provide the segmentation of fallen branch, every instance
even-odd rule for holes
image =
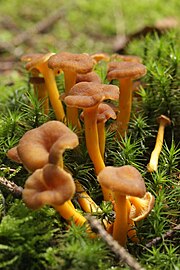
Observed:
[[[113,239],[111,235],[106,232],[106,231],[97,219],[89,215],[86,216],[86,217],[92,229],[93,230],[101,236],[102,238],[108,245],[118,258],[123,262],[128,265],[131,269],[136,270],[145,270],[135,259],[131,254],[127,252],[127,250],[118,244],[118,242]]]
[[[113,47],[114,52],[119,53],[124,53],[124,51],[130,42],[135,39],[140,39],[141,37],[145,37],[147,34],[156,32],[159,36],[167,31],[175,28],[178,27],[178,21],[174,18],[165,18],[158,21],[153,25],[151,26],[145,26],[136,32],[133,33],[129,35],[119,35],[115,38],[114,45],[114,49]]]
[[[180,224],[176,226],[172,229],[168,231],[164,234],[163,233],[162,237],[157,237],[152,240],[148,243],[147,243],[145,247],[147,248],[151,248],[151,247],[156,245],[164,239],[171,238],[172,238],[175,232],[179,230],[180,230]]]
[[[22,194],[22,192],[23,188],[15,184],[15,183],[8,180],[4,177],[0,177],[0,185],[1,185],[6,188],[9,192],[13,193],[16,197],[20,197]]]
[[[46,15],[44,19],[25,31],[17,35],[16,36],[11,42],[0,42],[0,50],[6,51],[16,56],[15,48],[21,44],[33,38],[32,37],[32,36],[44,32],[47,28],[51,27],[54,23],[64,16],[66,12],[66,9],[61,7],[55,11],[54,11],[47,17]]]

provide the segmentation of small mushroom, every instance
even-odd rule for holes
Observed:
[[[154,197],[150,192],[146,192],[146,193],[143,198],[141,198],[130,196],[128,198],[130,202],[132,205],[130,211],[129,218],[135,222],[139,221],[147,217],[148,215],[151,211],[153,207],[155,202],[155,198]]]
[[[18,156],[17,146],[15,146],[10,149],[8,151],[6,155],[7,155],[7,157],[13,161],[15,161],[17,163],[22,163],[22,161],[20,159],[19,154]]]
[[[25,168],[29,171],[33,172],[37,169],[41,168],[49,162],[56,164],[60,164],[63,168],[63,158],[62,156],[64,151],[68,148],[72,149],[77,146],[79,142],[76,134],[69,129],[66,125],[61,122],[53,120],[55,121],[49,121],[37,128],[27,131],[20,140],[16,150],[17,150],[18,156],[20,160],[23,164]]]
[[[118,99],[119,94],[118,91],[118,87],[113,85],[99,84],[91,82],[82,82],[75,85],[70,91],[68,95],[64,97],[64,102],[69,106],[80,108],[82,108],[84,113],[85,133],[86,140],[86,144],[88,151],[90,157],[93,162],[97,175],[105,166],[104,161],[103,161],[99,147],[99,143],[97,125],[97,113],[98,107],[101,102],[106,99],[111,99],[113,100]],[[103,191],[105,200],[108,200],[109,191],[107,195],[104,189]]]
[[[106,134],[105,133],[105,124],[110,118],[115,119],[116,119],[116,114],[114,110],[111,106],[111,105],[104,103],[100,103],[98,107],[97,116],[97,127],[98,131],[99,145],[101,154],[103,159],[104,159],[105,145]],[[83,111],[80,116],[81,116],[81,119],[84,119],[84,116]]]
[[[38,209],[47,204],[53,206],[60,214],[63,218],[70,221],[72,218],[76,225],[81,225],[85,223],[86,219],[79,213],[75,209],[71,204],[70,201],[73,196],[75,192],[75,185],[72,176],[61,168],[53,164],[46,164],[42,169],[38,169],[31,175],[30,175],[25,184],[23,192],[23,199],[27,206],[32,209]]]
[[[104,159],[105,147],[105,141],[106,137],[105,130],[105,124],[110,118],[112,119],[116,119],[116,114],[115,112],[110,105],[104,103],[100,103],[98,107],[97,120],[98,135],[99,139],[99,145],[101,154],[103,159]]]
[[[113,238],[119,242],[123,246],[125,246],[127,240],[128,226],[128,204],[127,200],[128,200],[127,196],[144,197],[146,190],[144,181],[141,175],[137,169],[130,165],[126,165],[121,167],[116,167],[108,166],[101,170],[98,176],[98,180],[101,185],[112,191],[115,202],[115,206],[116,216],[113,227]]]
[[[138,79],[146,74],[146,67],[140,63],[123,61],[121,62],[110,62],[108,68],[107,79],[111,81],[111,80],[115,79],[119,80],[120,85],[119,106],[119,112],[117,116],[117,129],[120,136],[124,137],[127,130],[131,112],[132,102],[133,80]]]
[[[83,82],[92,82],[101,83],[101,80],[97,73],[94,71],[90,71],[92,72],[89,72],[85,74],[77,74],[76,81],[76,83]]]
[[[39,102],[40,102],[45,114],[48,114],[49,110],[49,109],[48,92],[46,88],[45,81],[43,77],[30,77],[29,81],[32,85],[33,83],[35,95],[37,96]]]
[[[57,54],[53,55],[49,58],[48,63],[49,68],[53,69],[53,70],[57,69],[61,69],[64,73],[65,83],[65,94],[67,95],[72,87],[76,84],[76,80],[77,74],[85,74],[92,71],[93,65],[93,61],[89,55],[87,54],[75,54],[67,52],[62,52]],[[80,123],[78,119],[78,112],[77,108],[69,108],[68,105],[66,109],[67,113],[67,121],[74,127],[80,128]]]
[[[157,171],[159,156],[162,148],[164,137],[164,135],[165,127],[171,124],[171,120],[167,117],[165,115],[161,115],[157,120],[159,124],[159,127],[156,139],[156,141],[154,149],[151,154],[150,160],[147,166],[148,171],[151,173],[155,171]]]
[[[102,212],[102,210],[100,208],[92,199],[87,193],[79,181],[76,180],[75,182],[77,195],[77,199],[83,210],[87,213],[96,212],[100,212],[98,211]]]
[[[106,53],[93,53],[95,54],[91,54],[91,58],[94,60],[95,64],[101,61],[107,61],[108,62],[110,58],[110,56]]]
[[[43,75],[47,89],[49,98],[57,119],[58,120],[63,121],[65,120],[65,116],[63,107],[61,102],[59,99],[59,94],[56,83],[55,78],[55,76],[53,72],[48,66],[47,62],[48,60],[54,53],[49,53],[45,54],[31,54],[29,58],[24,56],[24,58],[22,57],[21,59],[28,59],[26,65],[26,69],[30,71],[36,69]]]

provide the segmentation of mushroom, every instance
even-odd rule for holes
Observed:
[[[48,60],[54,53],[48,53],[46,54],[30,54],[32,55],[28,58],[27,56],[27,59],[31,59],[26,62],[26,69],[30,71],[36,69],[43,75],[47,89],[49,98],[57,119],[58,120],[63,121],[65,120],[65,116],[63,107],[61,102],[59,99],[59,94],[56,83],[55,78],[55,76],[53,72],[48,66],[47,62]]]
[[[154,149],[151,154],[150,160],[147,166],[148,171],[151,173],[155,171],[157,171],[159,156],[162,148],[164,136],[165,127],[171,124],[171,120],[167,117],[165,115],[161,115],[157,120],[159,124],[159,128],[158,131],[155,145]]]
[[[129,196],[128,199],[132,205],[131,206],[130,212],[129,214],[129,218],[135,222],[139,221],[143,219],[148,216],[148,215],[151,211],[153,207],[155,202],[155,198],[154,197],[150,192],[146,192],[143,198],[133,197],[134,196]]]
[[[127,130],[130,117],[132,104],[132,100],[133,80],[138,79],[146,74],[146,67],[143,65],[139,63],[133,62],[127,62],[123,61],[121,62],[110,62],[108,68],[107,79],[111,81],[111,80],[115,79],[119,80],[120,85],[119,106],[119,112],[117,116],[117,130],[120,136],[124,137]]]
[[[98,131],[99,145],[100,151],[103,159],[104,161],[105,143],[105,137],[106,139],[105,130],[105,124],[110,118],[115,119],[116,119],[116,114],[114,110],[111,106],[111,105],[104,103],[100,103],[98,107],[97,116],[97,127]],[[81,119],[84,119],[84,116],[83,111],[80,116],[81,116]]]
[[[83,210],[87,213],[102,211],[100,208],[92,199],[87,193],[79,181],[76,180],[75,182],[77,195],[77,199]]]
[[[32,209],[38,209],[47,204],[53,206],[60,214],[63,218],[69,221],[72,219],[77,225],[81,225],[85,223],[86,219],[79,213],[75,209],[71,204],[70,201],[73,196],[75,192],[75,185],[72,176],[68,173],[58,166],[53,164],[47,164],[42,168],[37,170],[31,175],[30,175],[25,184],[23,192],[23,199],[27,206]]]
[[[89,55],[87,54],[75,54],[67,52],[62,52],[57,54],[53,55],[49,58],[48,63],[49,68],[53,69],[54,70],[59,69],[63,70],[64,74],[65,82],[65,94],[67,95],[72,87],[75,85],[76,81],[77,74],[85,74],[92,71],[93,65],[93,61]],[[67,121],[74,127],[80,128],[80,123],[78,119],[78,112],[77,108],[69,108],[68,105],[66,109],[67,113]]]
[[[93,59],[95,64],[99,62],[100,61],[107,61],[108,62],[110,58],[110,56],[106,53],[93,53],[95,54],[91,54],[91,58]]]
[[[98,107],[97,120],[98,135],[99,139],[99,145],[101,154],[103,159],[104,159],[105,145],[105,137],[106,139],[105,130],[105,124],[110,118],[112,119],[116,119],[116,114],[112,107],[107,104],[103,103],[100,103]]]
[[[7,157],[13,161],[15,161],[17,163],[22,163],[22,161],[20,159],[19,154],[18,156],[17,146],[12,147],[11,149],[9,149],[7,153],[6,152]]]
[[[55,121],[49,121],[37,128],[27,131],[20,140],[16,148],[19,159],[27,170],[32,172],[40,168],[41,168],[49,162],[56,164],[60,164],[63,168],[63,159],[62,155],[66,148],[71,149],[77,146],[79,142],[76,134],[69,129],[66,125],[61,122],[53,120]]]
[[[90,157],[94,164],[97,175],[105,166],[104,162],[102,158],[99,146],[98,132],[97,127],[97,113],[98,107],[101,102],[106,99],[110,99],[114,100],[118,99],[119,94],[118,91],[118,87],[113,85],[99,84],[91,82],[80,82],[72,87],[68,95],[65,96],[64,101],[67,105],[73,107],[82,108],[84,113],[85,132],[86,142],[87,149]],[[105,200],[109,200],[109,192],[107,192],[103,188],[103,192]]]
[[[77,74],[76,81],[76,83],[83,82],[92,82],[101,83],[101,80],[97,73],[94,71],[90,71],[92,72],[89,72],[85,74]]]
[[[40,102],[45,114],[48,114],[49,110],[49,109],[48,92],[46,88],[45,81],[43,77],[30,77],[29,82],[33,84],[34,88],[35,95],[37,96],[39,102]]]
[[[115,207],[116,215],[113,227],[113,238],[119,242],[123,246],[125,245],[127,240],[128,226],[128,201],[127,203],[128,198],[126,196],[130,195],[131,196],[140,197],[140,198],[144,196],[146,191],[144,180],[138,170],[132,166],[127,165],[120,167],[116,167],[108,166],[101,170],[98,176],[98,180],[101,185],[111,190],[115,201]]]

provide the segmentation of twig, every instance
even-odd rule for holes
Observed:
[[[19,197],[22,195],[22,190],[24,189],[21,187],[16,185],[15,183],[8,180],[4,177],[0,177],[0,184],[2,185],[12,193],[16,196]]]
[[[25,42],[31,39],[32,37],[33,36],[44,31],[51,26],[63,16],[64,16],[65,12],[65,8],[60,7],[62,8],[58,9],[57,10],[52,12],[48,17],[46,15],[44,19],[25,31],[16,36],[10,43],[8,42],[0,42],[0,49],[6,51],[11,52],[9,53],[15,54],[14,50],[16,49],[14,48]]]
[[[98,220],[93,217],[89,215],[86,215],[87,219],[92,229],[93,230],[98,233],[116,255],[116,256],[122,260],[122,262],[126,263],[131,269],[136,270],[145,270],[135,259],[131,254],[126,251],[126,249],[119,245],[118,242],[113,239],[111,235],[106,232],[103,227]]]
[[[163,233],[162,237],[157,237],[152,240],[148,243],[147,243],[145,247],[147,248],[151,248],[151,247],[156,245],[160,242],[163,240],[161,239],[172,238],[174,233],[179,230],[180,230],[180,224],[176,226],[172,229],[168,231],[164,234]]]

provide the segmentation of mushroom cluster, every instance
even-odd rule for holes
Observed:
[[[78,225],[86,224],[86,217],[73,206],[72,198],[77,199],[82,211],[88,213],[101,211],[100,207],[90,196],[78,179],[74,179],[64,164],[63,154],[66,150],[78,147],[80,141],[78,135],[84,130],[87,151],[94,166],[94,170],[102,190],[103,200],[112,202],[116,215],[114,221],[111,225],[107,221],[103,222],[106,228],[120,244],[124,246],[127,240],[127,236],[137,241],[136,232],[130,228],[138,221],[146,217],[153,207],[154,197],[146,189],[144,181],[139,171],[132,166],[128,165],[120,167],[106,166],[104,157],[106,148],[106,122],[110,120],[117,125],[117,135],[115,139],[119,139],[124,136],[128,129],[128,125],[131,113],[133,82],[146,74],[146,68],[141,62],[141,58],[134,56],[119,56],[115,55],[111,57],[107,54],[102,53],[94,54],[77,54],[65,52],[60,53],[34,54],[25,55],[20,59],[25,62],[25,67],[30,73],[30,81],[33,85],[35,93],[42,106],[44,113],[48,115],[50,106],[54,109],[55,120],[51,119],[42,125],[26,132],[22,137],[17,145],[8,151],[7,156],[14,161],[21,163],[26,168],[30,175],[26,181],[23,192],[23,199],[27,206],[35,210],[46,204],[53,206],[67,222],[73,221]],[[106,84],[102,82],[96,71],[96,67],[102,60],[107,64]],[[64,75],[64,93],[59,92],[55,77],[60,73]],[[110,82],[115,79],[119,80],[119,87]]]

